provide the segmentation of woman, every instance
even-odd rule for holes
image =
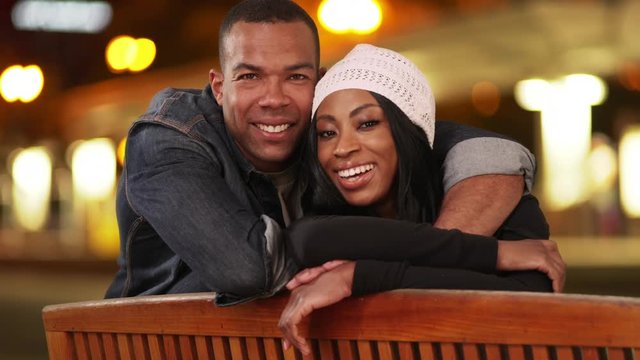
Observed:
[[[293,290],[290,302],[283,312],[280,324],[285,336],[285,347],[290,343],[306,354],[310,350],[304,339],[298,335],[297,324],[314,309],[332,304],[346,297],[400,288],[429,288],[546,291],[561,289],[564,275],[564,265],[553,242],[537,240],[502,241],[452,230],[436,229],[430,225],[436,219],[442,198],[441,180],[432,151],[435,123],[435,105],[429,85],[416,66],[398,53],[368,45],[358,45],[342,60],[329,70],[317,85],[313,108],[313,117],[305,162],[311,175],[309,190],[305,196],[306,207],[319,216],[304,218],[288,229],[288,247],[301,267],[315,267],[298,275],[287,286]],[[548,227],[534,197],[526,196],[495,236],[503,239],[548,238]]]

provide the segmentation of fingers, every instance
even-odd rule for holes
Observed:
[[[564,287],[566,276],[566,266],[560,254],[557,244],[552,241],[542,241],[544,252],[542,258],[542,262],[539,267],[539,269],[547,274],[552,281],[554,292],[561,292]]]
[[[299,332],[299,325],[303,318],[311,312],[312,308],[306,305],[304,300],[304,296],[301,296],[297,293],[293,293],[281,316],[278,326],[283,334],[283,347],[285,351],[292,346],[298,349],[305,355],[309,355],[311,352],[310,348],[306,340]]]
[[[325,262],[322,266],[325,270],[329,271],[347,262],[347,260],[333,260],[331,261]]]
[[[300,286],[308,283],[314,280],[321,274],[327,271],[329,271],[320,266],[317,267],[309,268],[303,270],[294,276],[294,278],[289,281],[286,285],[287,289],[291,291]]]
[[[297,274],[286,284],[286,288],[291,291],[300,286],[311,282],[317,278],[321,274],[331,270],[347,262],[346,260],[333,260],[324,263],[320,266],[305,269],[301,271]]]

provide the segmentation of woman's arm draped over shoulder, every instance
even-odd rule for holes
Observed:
[[[359,295],[401,288],[465,289],[528,291],[552,292],[552,283],[548,276],[538,271],[519,271],[496,274],[487,274],[461,269],[439,268],[413,265],[406,261],[402,262],[389,262],[374,260],[358,260],[356,264],[353,281],[353,295]],[[514,211],[500,229],[496,235],[507,240],[516,240],[526,237],[530,238],[547,239],[549,235],[548,226],[535,197],[528,195],[523,198]]]

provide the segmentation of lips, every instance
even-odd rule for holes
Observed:
[[[338,183],[337,185],[345,190],[352,191],[357,190],[367,185],[373,176],[374,172],[373,170],[376,168],[374,164],[365,164],[356,166],[336,171],[338,176],[336,178]]]
[[[265,132],[274,134],[281,133],[288,129],[293,125],[291,124],[270,125],[264,124],[255,124],[256,127]]]

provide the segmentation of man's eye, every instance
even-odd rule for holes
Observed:
[[[309,77],[303,74],[293,74],[292,76],[291,74],[289,78],[292,80],[305,80]]]
[[[327,138],[331,137],[335,135],[335,131],[327,130],[329,131],[318,131],[318,137],[323,138]]]
[[[248,73],[244,74],[240,74],[237,78],[239,80],[254,80],[258,78],[258,75],[254,73]]]
[[[376,126],[380,122],[377,120],[369,120],[361,123],[360,127],[363,128],[368,128]]]

